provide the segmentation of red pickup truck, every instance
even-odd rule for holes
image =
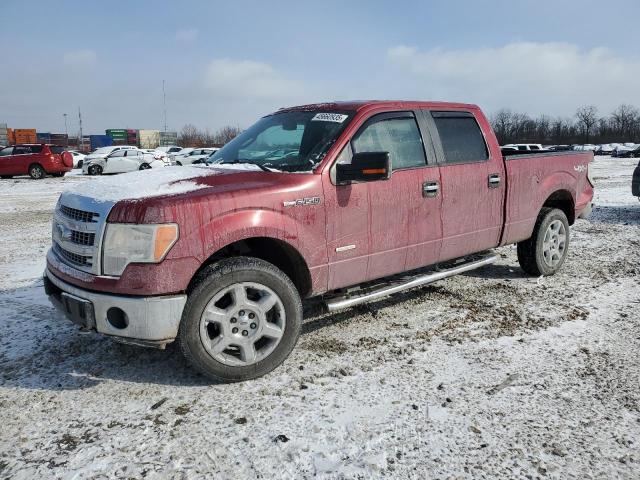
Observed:
[[[44,287],[53,302],[80,326],[134,344],[161,347],[177,339],[188,361],[208,376],[233,382],[266,374],[285,360],[297,341],[302,321],[302,298],[317,297],[330,312],[495,262],[491,249],[516,242],[520,266],[531,275],[552,275],[564,264],[569,245],[569,226],[590,210],[594,187],[587,174],[593,152],[557,152],[504,157],[485,116],[477,106],[457,103],[398,101],[366,101],[316,104],[283,109],[263,118],[209,158],[208,166],[169,168],[95,181],[62,194],[54,211],[53,245],[48,253]]]

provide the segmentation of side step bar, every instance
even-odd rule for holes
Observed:
[[[428,274],[417,276],[400,283],[394,283],[360,295],[338,297],[329,299],[324,302],[328,312],[332,312],[381,298],[404,290],[426,285],[445,278],[459,274],[491,264],[497,261],[499,256],[495,254],[490,254],[475,260],[466,262],[456,266],[446,269],[432,272]]]

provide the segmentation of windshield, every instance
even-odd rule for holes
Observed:
[[[352,118],[354,112],[289,111],[270,115],[261,119],[207,159],[207,164],[249,163],[256,164],[266,168],[292,172],[309,172],[324,158],[326,153]]]
[[[93,154],[98,155],[105,155],[111,153],[114,149],[111,147],[103,147],[96,149],[93,153]]]

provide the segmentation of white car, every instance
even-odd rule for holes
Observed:
[[[80,152],[72,150],[68,150],[68,152],[72,155],[73,159],[73,168],[81,168],[86,155]]]
[[[175,158],[175,164],[180,166],[204,163],[205,160],[220,148],[201,148],[199,149],[195,149],[187,155]]]
[[[108,146],[99,148],[84,157],[83,162],[83,166],[89,162],[96,159],[103,159],[115,151],[125,149],[137,149],[137,147],[131,146]]]
[[[176,146],[160,146],[155,149],[153,153],[156,159],[165,161],[166,163],[170,163],[170,155],[179,152],[183,148]]]
[[[501,147],[504,148],[511,149],[511,148],[515,149],[519,151],[545,151],[546,149],[540,144],[508,144]]]
[[[118,149],[103,158],[94,158],[83,163],[83,173],[91,175],[110,174],[121,173],[139,170],[162,167],[166,166],[166,162],[154,158],[154,155],[140,150],[136,148]]]
[[[185,156],[192,152],[196,148],[188,147],[187,148],[183,148],[179,151],[168,155],[173,165],[174,163],[175,165],[175,160],[176,158],[181,156]]]

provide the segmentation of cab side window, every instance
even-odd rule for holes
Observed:
[[[411,113],[402,113],[398,114],[381,114],[370,118],[354,137],[351,143],[352,153],[375,152],[388,152],[393,170],[421,167],[427,166],[422,140],[416,120]]]
[[[459,163],[480,162],[488,159],[488,150],[481,129],[472,114],[468,112],[431,112],[443,149],[445,163]]]

